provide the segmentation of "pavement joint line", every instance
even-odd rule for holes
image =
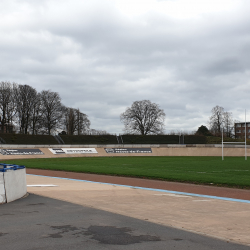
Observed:
[[[59,177],[46,176],[42,175],[27,174],[27,175],[34,176],[45,177],[49,178],[62,179],[67,180],[84,182],[93,183],[99,184],[112,185],[130,188],[137,189],[152,191],[167,193],[173,194],[177,194],[190,196],[197,197],[207,198],[220,200],[237,202],[250,204],[250,200],[237,199],[225,197],[214,196],[206,195],[191,193],[176,191],[166,190],[162,189],[158,189],[142,187],[126,185],[109,183],[92,181],[75,179]]]

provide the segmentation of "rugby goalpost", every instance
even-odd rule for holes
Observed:
[[[247,129],[246,124],[246,109],[245,111],[245,142],[224,142],[223,139],[223,127],[222,130],[222,160],[224,160],[224,149],[223,145],[226,144],[245,144],[245,160],[247,160],[247,156],[246,141],[246,133]]]

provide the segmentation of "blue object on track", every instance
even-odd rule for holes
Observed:
[[[24,169],[25,167],[26,166],[21,166],[13,164],[10,164],[0,163],[0,172],[5,172],[9,170],[15,170],[13,171],[20,169]]]

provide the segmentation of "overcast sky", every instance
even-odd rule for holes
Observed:
[[[217,105],[224,107],[225,111],[232,112],[234,119],[244,121],[247,108],[247,119],[250,120],[250,13],[250,0],[244,0],[79,0],[0,0],[0,81],[7,81],[30,85],[39,91],[49,89],[59,93],[64,105],[79,109],[88,116],[91,122],[91,128],[105,130],[110,133],[123,133],[123,126],[120,121],[120,114],[135,101],[147,99],[158,104],[166,113],[166,133],[175,130],[195,131],[201,125],[207,125],[212,108]]]

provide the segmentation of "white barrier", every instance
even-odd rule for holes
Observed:
[[[0,172],[0,204],[4,203],[8,203],[22,197],[27,193],[26,176],[26,169],[24,168],[13,168],[9,167],[11,168],[6,168],[4,172]]]
[[[0,172],[0,204],[1,204],[6,202],[5,187],[4,183],[3,172]]]

